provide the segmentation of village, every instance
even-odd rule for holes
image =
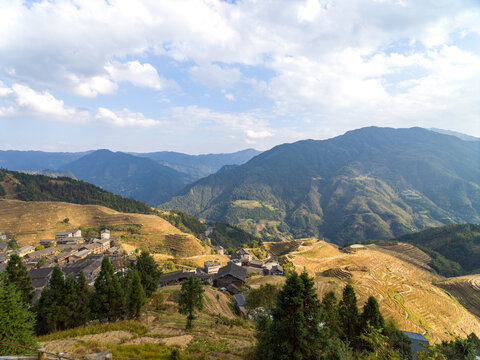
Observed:
[[[60,232],[55,232],[55,239],[41,239],[38,246],[26,245],[16,249],[12,249],[12,240],[0,231],[0,273],[4,271],[11,255],[17,254],[22,260],[29,272],[35,292],[33,303],[38,300],[44,287],[47,286],[55,266],[59,266],[66,277],[71,273],[76,279],[83,272],[89,285],[92,286],[101,268],[102,259],[107,256],[116,271],[121,271],[128,267],[128,264],[137,261],[132,252],[127,252],[121,247],[119,238],[110,236],[110,230],[106,229],[102,230],[99,238],[92,238],[87,240],[83,237],[81,229],[73,229]]]
[[[110,230],[106,229],[102,230],[99,238],[84,239],[81,229],[74,229],[60,232],[55,232],[55,239],[41,239],[38,246],[28,245],[12,250],[12,240],[0,231],[0,273],[4,271],[11,255],[16,254],[20,257],[27,268],[35,291],[33,302],[38,300],[44,287],[48,285],[54,266],[59,266],[65,276],[72,274],[76,279],[82,271],[91,287],[100,271],[103,258],[107,255],[116,272],[121,272],[137,260],[133,251],[125,251],[120,244],[120,238],[110,236]],[[284,275],[283,267],[277,261],[270,259],[264,261],[256,259],[248,249],[240,249],[230,255],[230,259],[225,265],[218,259],[205,261],[204,266],[193,269],[184,269],[163,273],[160,279],[158,287],[181,283],[191,276],[202,281],[202,283],[216,287],[221,291],[230,293],[234,298],[235,307],[240,315],[247,318],[245,289],[248,276],[259,275],[265,276],[272,275]],[[214,249],[218,255],[226,255],[226,251],[222,246],[218,246]]]

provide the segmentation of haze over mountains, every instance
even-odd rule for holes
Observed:
[[[158,152],[142,154],[131,154],[101,150],[77,153],[54,153],[38,151],[0,151],[0,168],[5,168],[11,170],[34,171],[41,171],[47,169],[63,172],[67,171],[78,178],[92,183],[114,193],[144,201],[153,206],[168,200],[186,185],[202,177],[213,173],[226,165],[235,165],[243,163],[261,152],[253,149],[247,149],[242,151],[229,154],[215,154],[193,155],[171,152]],[[54,174],[53,172],[43,173],[48,174]]]
[[[371,127],[348,132],[344,135],[329,140],[307,140],[277,146],[263,153],[250,149],[230,154],[188,155],[174,152],[161,152],[134,154],[101,150],[79,153],[61,153],[6,151],[0,151],[0,167],[16,170],[41,170],[45,168],[72,173],[78,178],[92,183],[112,192],[146,202],[150,205],[182,210],[201,218],[230,223],[267,239],[294,238],[306,236],[322,236],[336,243],[369,239],[387,239],[430,227],[454,223],[480,223],[480,142],[471,137],[436,129],[432,131],[420,128],[396,129]]]
[[[323,141],[307,140],[278,146],[257,156],[245,164],[232,169],[211,175],[188,186],[177,196],[161,206],[187,211],[197,216],[217,221],[225,221],[268,237],[282,235],[297,237],[310,236],[323,236],[336,243],[369,239],[387,239],[410,232],[449,223],[480,222],[480,147],[478,142],[463,141],[454,136],[444,135],[421,128],[399,129],[369,127],[348,132],[344,135]]]

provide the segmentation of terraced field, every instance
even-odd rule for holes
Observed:
[[[453,278],[437,283],[437,286],[445,290],[450,294],[454,296],[462,305],[474,314],[480,317],[480,275],[470,275],[461,277]]]
[[[370,246],[365,250],[352,253],[346,253],[341,251],[333,245],[320,241],[305,251],[294,251],[286,256],[295,265],[298,271],[305,269],[312,275],[316,275],[315,279],[319,295],[323,296],[326,291],[333,290],[341,297],[341,291],[347,282],[352,284],[357,292],[361,308],[369,296],[375,296],[379,302],[383,314],[388,318],[393,318],[397,325],[403,330],[424,333],[429,340],[437,343],[450,338],[455,335],[465,337],[473,331],[480,335],[480,323],[477,317],[463,307],[455,298],[433,284],[440,279],[433,273],[426,270],[425,264],[426,258],[418,252],[411,248],[405,247],[409,252],[401,255],[399,248],[387,251],[378,247]]]
[[[198,239],[192,236],[187,236],[180,241],[174,241],[167,239],[167,234],[181,234],[181,231],[165,220],[155,215],[130,214],[118,212],[102,206],[92,205],[81,205],[59,202],[25,202],[17,200],[0,200],[0,231],[10,234],[14,234],[20,245],[31,244],[37,244],[40,239],[53,238],[55,232],[73,228],[84,227],[113,226],[124,225],[125,231],[112,231],[112,236],[123,236],[128,244],[138,247],[144,242],[153,251],[184,256],[203,254],[211,250],[202,246]],[[128,225],[139,224],[138,233],[132,233],[128,231]],[[70,219],[68,223],[62,222],[66,218]]]
[[[421,268],[427,271],[433,271],[433,269],[428,265],[431,261],[431,257],[427,254],[413,245],[405,243],[383,243],[381,244],[375,244],[367,245],[368,248],[388,254],[392,255],[398,258]]]
[[[302,244],[301,240],[292,240],[294,241],[272,242],[265,242],[264,244],[269,253],[274,256],[281,256],[289,253],[296,250]]]

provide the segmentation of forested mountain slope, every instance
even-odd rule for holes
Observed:
[[[452,223],[480,223],[480,143],[469,142],[420,128],[400,129],[370,127],[348,132],[336,138],[321,141],[307,140],[278,146],[257,156],[245,164],[214,174],[187,187],[177,196],[162,206],[169,208],[176,208],[210,220],[225,221],[256,233],[274,236],[280,234],[297,237],[310,236],[323,236],[337,243],[370,239],[386,239],[434,226]]]
[[[56,201],[67,202],[77,204],[87,204],[102,205],[118,211],[130,213],[139,213],[148,214],[153,212],[151,208],[145,203],[113,194],[94,185],[85,182],[72,179],[67,177],[63,178],[53,178],[41,175],[31,175],[19,172],[0,170],[0,199],[16,199],[26,201]]]
[[[169,199],[185,186],[187,181],[186,175],[175,170],[169,167],[164,166],[150,159],[119,152],[112,152],[108,150],[98,150],[64,166],[60,169],[69,171],[79,178],[94,184],[112,192],[146,202],[151,205],[155,206]]]

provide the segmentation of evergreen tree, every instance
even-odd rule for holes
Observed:
[[[279,293],[277,300],[277,306],[274,310],[272,323],[268,330],[267,343],[258,345],[261,346],[269,347],[266,358],[271,360],[276,359],[280,360],[295,359],[303,359],[303,351],[307,346],[307,331],[305,328],[305,315],[303,309],[303,303],[301,295],[304,293],[304,283],[297,273],[292,272],[288,277],[284,286]]]
[[[325,325],[328,330],[332,336],[339,336],[342,332],[340,319],[339,314],[338,303],[334,291],[329,291],[323,296],[322,302],[323,308],[325,312]]]
[[[8,342],[30,347],[37,348],[38,346],[35,339],[34,329],[35,323],[34,314],[29,311],[27,305],[22,298],[22,294],[16,289],[15,285],[0,280],[0,341]],[[0,344],[0,355],[15,355],[29,353],[29,351],[21,348]]]
[[[57,265],[53,270],[51,279],[48,286],[43,289],[41,296],[36,306],[37,318],[37,333],[44,334],[64,329],[66,317],[64,301],[65,291],[65,283],[62,271]]]
[[[161,275],[161,271],[158,265],[155,261],[153,257],[146,251],[142,251],[141,255],[137,258],[136,269],[140,276],[142,285],[145,291],[146,296],[149,297],[158,287],[158,283]]]
[[[357,301],[355,292],[352,286],[349,283],[344,289],[342,299],[339,304],[339,315],[343,333],[347,340],[351,342],[355,340],[360,333],[359,322],[359,314],[357,305]]]
[[[383,317],[380,312],[378,303],[374,297],[370,296],[367,301],[367,302],[364,306],[363,311],[360,318],[361,324],[361,331],[364,332],[367,328],[368,323],[375,328],[381,330],[385,329],[385,322]]]
[[[28,305],[30,305],[33,298],[34,293],[34,289],[32,285],[32,281],[28,274],[28,271],[26,267],[22,262],[22,260],[17,254],[13,254],[10,258],[7,265],[6,270],[7,276],[7,280],[10,284],[14,284],[20,293],[21,293],[22,301]]]
[[[141,311],[147,300],[144,290],[142,286],[139,274],[136,270],[129,270],[134,274],[131,278],[131,284],[129,287],[129,291],[127,299],[127,313],[130,318],[139,318]]]
[[[313,278],[309,276],[307,272],[303,271],[300,277],[303,284],[303,290],[300,295],[303,303],[304,320],[304,324],[303,326],[306,332],[305,346],[302,350],[302,359],[315,359],[325,344],[327,332],[323,325],[325,322],[325,313],[322,308],[321,303],[318,299]]]
[[[124,308],[125,300],[123,289],[121,287],[118,277],[114,274],[114,270],[112,265],[107,257],[104,257],[102,263],[101,270],[98,277],[96,279],[94,285],[94,291],[92,297],[91,306],[97,318],[102,319],[106,318],[110,321],[118,319],[122,314]]]
[[[183,283],[181,288],[179,302],[179,313],[187,315],[186,329],[191,329],[193,321],[195,318],[195,312],[203,310],[203,298],[204,290],[201,281],[198,279],[194,279],[191,274],[187,281]]]
[[[85,325],[90,318],[90,308],[89,304],[90,300],[90,288],[88,287],[86,279],[83,271],[81,271],[77,280],[76,285],[76,295],[77,307],[76,305],[77,313],[75,319],[75,326]]]
[[[78,310],[77,307],[77,296],[75,279],[71,273],[66,279],[64,286],[64,296],[63,300],[64,314],[64,328],[66,329],[75,327],[77,323]]]

